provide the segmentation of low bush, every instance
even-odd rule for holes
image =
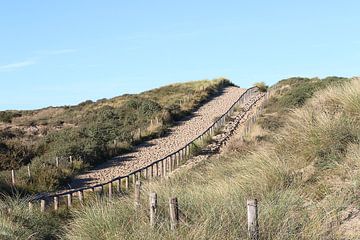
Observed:
[[[258,82],[253,84],[255,85],[253,86],[257,87],[260,92],[266,92],[268,90],[268,86],[263,82]]]

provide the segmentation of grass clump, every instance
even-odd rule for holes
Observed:
[[[257,87],[260,92],[267,92],[268,88],[268,86],[263,82],[257,82],[253,84],[255,85],[253,86]]]
[[[57,236],[60,235],[61,223],[62,225],[67,216],[65,212],[56,214],[52,213],[41,213],[37,211],[30,211],[27,206],[27,201],[18,197],[11,198],[2,196],[0,200],[0,239],[6,240],[23,239],[39,240],[50,239],[57,239]]]
[[[329,86],[335,86],[340,85],[349,81],[349,78],[333,77],[328,77],[323,79],[315,78],[305,78],[295,77],[293,78],[285,79],[278,82],[278,83],[271,87],[271,91],[275,94],[272,98],[270,98],[266,106],[266,111],[263,115],[259,120],[259,122],[263,129],[270,131],[276,131],[285,125],[286,118],[289,112],[296,108],[302,107],[308,99],[312,97],[314,93]]]

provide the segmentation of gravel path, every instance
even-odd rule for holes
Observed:
[[[170,129],[170,133],[164,137],[151,140],[141,145],[137,146],[133,152],[116,157],[104,163],[89,171],[77,176],[71,184],[71,188],[75,188],[88,186],[99,183],[105,182],[121,175],[125,175],[150,163],[156,160],[164,157],[171,153],[176,151],[185,145],[206,130],[213,122],[215,118],[224,114],[246,89],[234,87],[226,87],[222,94],[214,98],[202,106],[196,111],[194,112],[192,117],[184,121],[179,123]]]

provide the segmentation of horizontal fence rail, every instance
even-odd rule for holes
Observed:
[[[78,203],[83,204],[84,200],[84,192],[89,191],[104,194],[104,189],[107,188],[109,198],[113,195],[114,187],[116,187],[116,191],[120,193],[128,191],[131,186],[136,186],[136,182],[142,178],[145,179],[149,179],[157,177],[165,177],[176,168],[180,166],[183,161],[190,157],[191,153],[191,147],[199,140],[203,140],[206,136],[210,136],[218,129],[226,124],[226,118],[231,116],[237,105],[244,103],[255,93],[259,93],[257,87],[253,87],[246,90],[231,106],[227,111],[223,114],[209,127],[198,136],[181,148],[170,154],[124,176],[119,176],[104,183],[100,183],[95,185],[74,189],[56,193],[44,193],[33,196],[29,201],[29,208],[33,209],[33,203],[40,201],[40,210],[45,212],[46,204],[53,201],[55,211],[58,210],[61,199],[65,200],[67,207],[71,207],[73,204],[73,199],[77,194]],[[250,108],[258,102],[261,98],[259,98],[251,104]],[[269,96],[269,92],[265,96],[265,101]],[[256,111],[256,116],[258,115],[260,111]],[[262,111],[263,104],[260,107]]]

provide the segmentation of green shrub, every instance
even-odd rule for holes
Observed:
[[[255,85],[253,86],[257,87],[260,92],[265,92],[267,91],[269,87],[263,82],[258,82],[253,84]]]
[[[9,123],[11,123],[13,118],[18,117],[22,116],[21,115],[21,113],[12,111],[0,111],[0,122]]]

